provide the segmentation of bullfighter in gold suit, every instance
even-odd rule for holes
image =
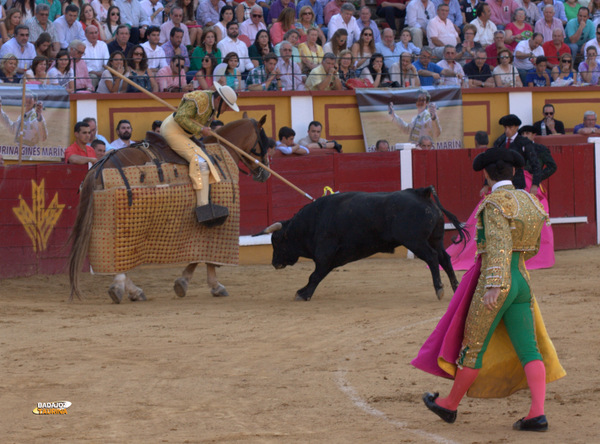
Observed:
[[[539,247],[541,229],[549,217],[536,197],[523,190],[516,190],[511,181],[515,167],[522,168],[525,164],[523,157],[517,152],[500,148],[492,148],[476,157],[473,164],[475,171],[484,170],[485,176],[493,191],[482,203],[477,212],[477,242],[480,258],[480,274],[468,309],[461,346],[456,362],[446,363],[455,367],[447,372],[456,376],[449,396],[440,399],[438,393],[424,393],[423,399],[427,407],[447,422],[455,422],[459,403],[472,385],[478,386],[480,397],[506,396],[519,388],[515,382],[524,371],[531,394],[531,405],[528,415],[513,424],[513,429],[525,431],[546,431],[549,425],[544,412],[546,380],[553,380],[564,375],[543,325],[543,321],[530,288],[529,276],[524,261],[536,253]],[[516,354],[521,366],[497,365]],[[503,349],[497,347],[498,335],[513,344]],[[485,383],[475,382],[478,376],[485,379]],[[546,355],[553,355],[550,361]]]

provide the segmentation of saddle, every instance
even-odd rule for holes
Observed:
[[[149,145],[147,149],[162,163],[171,163],[175,164],[188,165],[188,162],[171,149],[166,140],[166,139],[159,134],[152,131],[146,132],[145,141]]]

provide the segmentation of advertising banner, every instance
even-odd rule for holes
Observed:
[[[0,85],[0,152],[5,160],[15,160],[19,159],[20,134],[23,130],[22,147],[22,160],[33,161],[46,161],[57,162],[64,158],[64,152],[69,143],[72,130],[69,126],[70,119],[69,102],[69,96],[64,88],[56,86],[27,85],[25,98],[23,102],[23,94],[22,85],[16,85],[12,86]],[[21,115],[24,110],[23,126],[21,124]]]
[[[391,148],[401,149],[403,145],[409,143],[417,145],[421,143],[429,149],[454,149],[463,147],[462,96],[461,89],[454,87],[425,87],[416,89],[357,89],[356,94],[367,151],[372,151],[378,140],[387,140]],[[421,141],[422,138],[429,139]]]

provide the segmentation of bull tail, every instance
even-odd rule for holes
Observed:
[[[465,246],[470,236],[468,232],[461,223],[456,216],[444,208],[441,203],[434,187],[432,185],[428,188],[430,191],[430,193],[433,197],[437,206],[444,214],[450,221],[454,226],[458,232],[458,236],[454,236],[451,241],[455,244],[463,243]]]
[[[70,292],[69,303],[73,300],[75,294],[80,301],[82,298],[78,287],[78,283],[79,274],[88,253],[92,229],[93,213],[93,204],[94,174],[88,174],[85,179],[80,192],[80,200],[76,220],[69,238],[71,249],[69,256],[69,274],[71,294]]]

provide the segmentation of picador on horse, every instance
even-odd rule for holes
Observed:
[[[239,113],[239,108],[236,103],[237,95],[231,87],[214,83],[217,95],[212,91],[193,91],[184,95],[177,110],[166,118],[161,125],[161,134],[167,141],[172,149],[189,162],[189,174],[197,199],[196,215],[199,222],[207,226],[217,225],[223,222],[229,213],[226,207],[209,203],[210,184],[221,181],[218,172],[212,160],[195,137],[200,134],[206,137],[211,133],[209,126],[216,112],[216,117],[230,109]]]
[[[174,292],[181,297],[185,296],[195,268],[201,261],[207,264],[207,280],[212,296],[227,296],[227,291],[216,277],[216,267],[223,265],[237,265],[239,260],[239,172],[251,175],[255,181],[265,182],[271,174],[262,166],[268,166],[268,139],[263,127],[267,115],[257,121],[246,117],[233,121],[213,132],[208,128],[213,118],[229,110],[239,111],[236,94],[231,87],[215,84],[216,91],[196,91],[185,94],[175,112],[163,121],[160,135],[149,131],[142,143],[110,152],[90,169],[81,187],[78,213],[71,236],[72,244],[69,265],[71,296],[79,296],[78,276],[87,257],[95,273],[116,276],[108,292],[114,303],[120,303],[126,294],[133,301],[146,300],[143,291],[125,274],[139,266],[189,263],[174,284]],[[205,136],[201,143],[195,136]],[[228,142],[222,146],[217,140]],[[244,153],[253,160],[246,160]]]

